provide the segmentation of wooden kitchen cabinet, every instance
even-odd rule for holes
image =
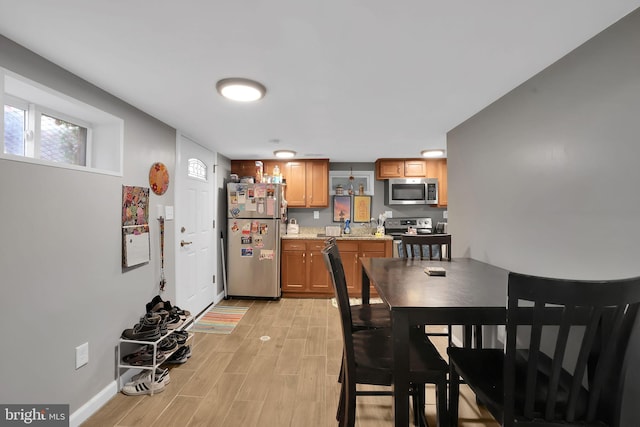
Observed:
[[[285,191],[288,207],[293,208],[302,208],[325,207],[329,207],[329,163],[328,159],[319,159],[317,160],[293,161],[287,162],[283,173],[287,183]]]
[[[318,297],[329,298],[334,296],[332,282],[324,262],[321,251],[325,244],[323,239],[282,239],[281,270],[281,284],[283,297]],[[392,257],[392,240],[374,241],[366,239],[349,238],[344,240],[338,240],[337,243],[343,264],[349,294],[353,297],[360,297],[362,288],[362,271],[359,257]],[[373,288],[371,293],[375,295]]]
[[[286,240],[282,240],[281,267],[281,284],[283,296],[316,296],[333,294],[333,290],[329,274],[325,266],[321,251],[324,246],[324,240]]]
[[[409,159],[404,161],[404,177],[425,177],[427,174],[427,162],[422,159]]]
[[[290,161],[268,160],[263,160],[263,174],[272,176],[275,165],[279,166],[282,177],[286,180],[285,197],[290,208],[322,208],[329,207],[329,159],[311,159],[309,160]],[[236,173],[239,177],[246,176],[256,176],[255,160],[231,160],[231,173]]]
[[[362,288],[362,265],[359,258],[366,257],[374,258],[377,257],[392,257],[392,240],[377,241],[366,239],[359,240],[355,239],[348,240],[338,240],[337,244],[341,257],[347,283],[348,292],[351,297],[360,297]],[[373,287],[370,292],[373,296],[377,295]]]
[[[346,241],[342,240],[337,242],[337,244],[342,261],[349,295],[354,296],[354,298],[361,288],[356,285],[361,281],[361,273],[360,264],[358,260],[359,252],[359,246],[357,241]]]
[[[427,178],[438,178],[438,207],[447,207],[448,200],[447,196],[448,192],[447,185],[447,159],[427,159]]]
[[[376,162],[376,179],[380,180],[384,179],[412,177],[426,177],[427,173],[427,162],[423,159],[378,159]]]
[[[237,174],[239,178],[246,176],[250,176],[255,177],[256,173],[256,169],[255,162],[257,160],[231,160],[231,174]]]
[[[376,179],[381,180],[381,179],[400,178],[404,176],[404,159],[378,159],[376,162]]]

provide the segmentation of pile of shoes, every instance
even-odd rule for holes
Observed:
[[[131,366],[150,367],[155,366],[154,370],[147,369],[136,375],[123,387],[122,392],[127,395],[140,395],[162,392],[169,382],[169,369],[159,368],[160,364],[181,364],[186,362],[191,355],[191,348],[186,343],[189,336],[188,332],[180,329],[192,320],[191,314],[187,311],[171,305],[170,301],[163,301],[159,295],[146,304],[146,312],[133,327],[123,331],[121,337],[126,340],[150,342],[121,358],[123,363]]]

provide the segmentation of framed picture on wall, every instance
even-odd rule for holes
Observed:
[[[364,195],[357,195],[353,197],[353,223],[369,223],[371,218],[371,213],[372,197]]]
[[[338,195],[333,197],[333,222],[343,222],[347,220],[351,220],[351,196],[346,195]]]

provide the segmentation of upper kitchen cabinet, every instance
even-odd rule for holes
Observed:
[[[300,208],[329,207],[329,159],[319,159],[317,160],[291,161],[286,163],[283,171],[283,175],[286,180],[287,184],[285,191],[288,207]]]
[[[448,202],[447,199],[447,158],[442,158],[440,159],[426,159],[427,167],[427,178],[438,178],[438,207],[446,207]]]
[[[231,160],[231,173],[236,174],[240,177],[249,176],[255,177],[256,173],[256,169],[255,160]]]
[[[376,176],[376,180],[381,180],[395,178],[438,178],[438,207],[446,207],[448,202],[447,197],[447,158],[425,159],[402,159],[404,158],[392,159],[387,158],[385,159],[378,159],[375,164]]]
[[[380,180],[393,178],[416,177],[425,177],[427,174],[427,162],[423,159],[378,159],[376,162],[376,179]]]

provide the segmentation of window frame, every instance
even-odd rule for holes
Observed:
[[[117,176],[123,176],[124,121],[120,118],[19,75],[0,66],[0,105],[7,105],[26,111],[24,144],[25,142],[25,156],[5,153],[5,139],[4,116],[0,121],[0,159],[29,163]],[[85,165],[41,159],[39,153],[41,140],[40,129],[42,114],[86,129],[85,158]],[[22,93],[8,93],[7,80],[12,84],[13,91]],[[100,145],[96,146],[96,135],[100,135]],[[105,158],[99,154],[106,154]],[[88,118],[79,117],[79,114]],[[28,141],[29,136],[33,141]]]

